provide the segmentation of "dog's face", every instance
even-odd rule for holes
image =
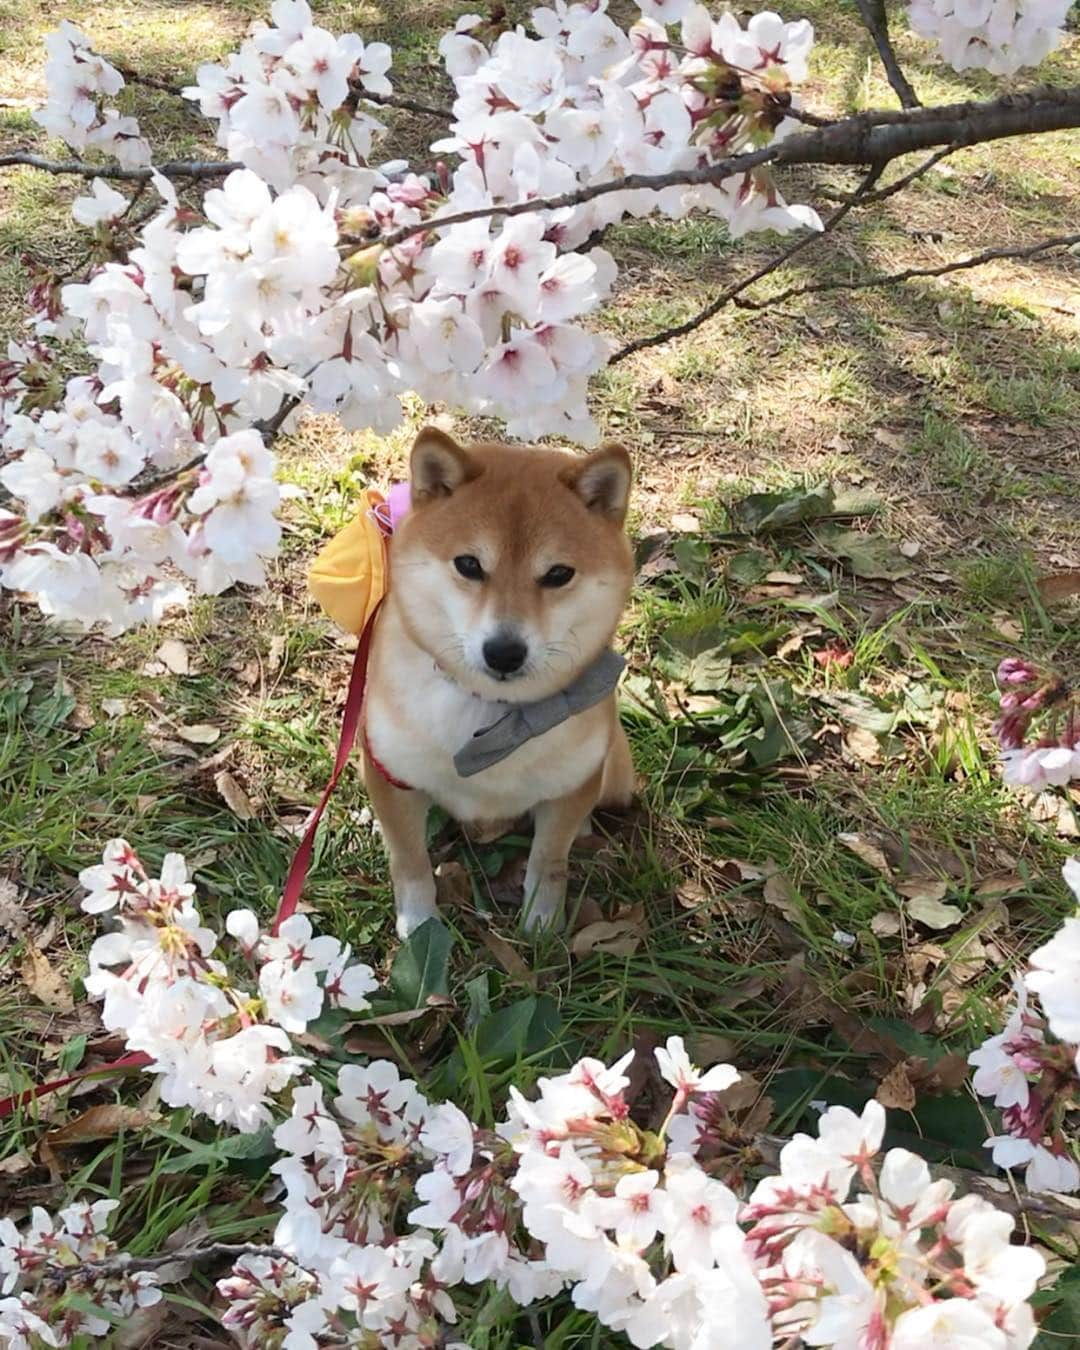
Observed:
[[[411,636],[455,682],[484,698],[526,703],[565,688],[609,644],[627,598],[633,575],[632,553],[623,527],[632,472],[625,448],[611,444],[584,458],[555,450],[484,445],[465,449],[437,429],[425,429],[418,437],[411,456],[412,509],[394,536],[391,557],[391,588],[395,606]]]

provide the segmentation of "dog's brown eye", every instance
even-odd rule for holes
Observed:
[[[467,579],[479,581],[483,579],[484,575],[483,569],[478,559],[472,555],[458,555],[453,560],[454,565],[459,574]]]
[[[540,585],[549,588],[560,588],[568,584],[575,574],[575,569],[566,565],[553,565],[540,579]]]

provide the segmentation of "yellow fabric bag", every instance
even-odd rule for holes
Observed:
[[[388,579],[387,539],[378,519],[387,512],[387,501],[379,491],[370,489],[365,492],[366,506],[351,523],[331,539],[319,552],[311,566],[308,579],[309,589],[326,614],[345,631],[359,635],[385,594]]]

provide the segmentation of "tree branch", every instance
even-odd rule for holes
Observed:
[[[394,93],[387,95],[377,94],[362,89],[357,92],[360,99],[382,106],[400,109],[427,116],[435,117],[448,122],[453,119],[453,108],[427,104],[411,98]]]
[[[875,166],[870,169],[857,191],[826,219],[821,230],[806,233],[753,272],[722,292],[699,312],[684,322],[631,341],[615,352],[610,359],[609,364],[617,364],[638,351],[662,344],[692,332],[710,319],[752,284],[769,274],[834,228],[858,204],[864,200],[883,171],[883,166]]]
[[[899,98],[902,107],[909,109],[921,106],[919,99],[904,73],[900,65],[890,38],[887,15],[884,0],[855,0],[860,14],[875,43],[889,82]]]
[[[184,178],[199,179],[221,176],[244,167],[242,163],[231,161],[171,161],[152,166],[129,168],[114,162],[108,162],[98,165],[79,160],[55,161],[27,151],[0,152],[0,167],[25,166],[55,175],[68,175],[124,181],[142,182],[149,180],[154,172],[168,178]]]
[[[379,241],[389,248],[416,234],[482,218],[501,217],[573,207],[614,192],[719,183],[760,166],[808,164],[884,165],[904,155],[941,146],[959,148],[1023,134],[1031,134],[1080,127],[1080,86],[1068,88],[1042,88],[981,103],[967,103],[901,111],[879,110],[860,114],[820,129],[794,135],[780,142],[712,164],[655,175],[635,174],[553,196],[471,209],[421,221],[390,232]],[[356,239],[355,243],[371,245],[372,239]]]
[[[98,1261],[87,1261],[67,1268],[48,1271],[48,1280],[53,1284],[65,1284],[75,1280],[95,1279],[127,1274],[138,1271],[153,1271],[175,1263],[203,1263],[226,1259],[234,1261],[247,1256],[267,1257],[276,1260],[284,1260],[296,1264],[290,1256],[279,1248],[271,1245],[248,1243],[214,1243],[199,1247],[182,1248],[146,1257],[139,1257],[126,1253]]]
[[[915,267],[893,274],[876,274],[868,277],[809,283],[790,287],[760,301],[741,299],[733,301],[740,308],[753,311],[764,310],[789,299],[803,295],[835,290],[858,290],[896,284],[912,279],[936,277],[972,268],[1000,259],[1026,259],[1039,256],[1053,249],[1066,248],[1080,244],[1080,232],[1048,238],[1029,246],[991,248],[961,260],[930,267]]]
[[[120,74],[124,78],[125,83],[138,85],[177,96],[182,97],[183,86],[161,78],[145,74],[126,64],[112,58],[105,58]]]

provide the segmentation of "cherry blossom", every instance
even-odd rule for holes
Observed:
[[[938,44],[942,58],[957,71],[981,67],[994,74],[1009,75],[1024,67],[1037,65],[1060,44],[1064,36],[1063,27],[1070,8],[1070,0],[909,0],[909,21],[914,31]]]
[[[407,392],[505,422],[510,437],[597,441],[588,384],[608,359],[612,345],[585,327],[617,279],[614,261],[590,237],[626,216],[706,210],[724,218],[731,232],[821,227],[813,208],[787,205],[766,166],[706,188],[611,192],[572,208],[498,219],[499,207],[640,173],[697,168],[790,133],[790,107],[813,39],[810,25],[760,13],[743,26],[730,15],[714,22],[700,6],[654,0],[627,32],[606,11],[606,0],[536,9],[531,26],[505,31],[487,45],[477,16],[464,16],[441,44],[456,93],[451,124],[431,150],[458,155],[458,166],[416,174],[405,165],[371,162],[378,123],[371,100],[392,96],[390,48],[319,27],[303,0],[276,0],[269,24],[258,25],[223,63],[203,65],[185,94],[214,126],[220,146],[243,165],[191,207],[155,172],[160,211],[128,224],[130,197],[99,179],[73,206],[76,220],[95,229],[94,263],[66,283],[46,276],[33,291],[29,343],[12,344],[0,393],[0,480],[16,501],[0,535],[0,584],[31,596],[58,622],[116,632],[160,617],[195,593],[262,584],[280,542],[280,492],[273,453],[260,447],[265,427],[289,430],[304,407],[336,415],[346,427],[387,433],[400,422]],[[49,102],[40,120],[76,148],[107,147],[129,162],[148,158],[139,128],[108,104],[124,81],[78,29],[66,24],[49,41]],[[59,340],[83,340],[93,371],[61,385]],[[442,227],[440,218],[477,206],[496,218]],[[386,237],[415,226],[429,226],[388,248]]]

